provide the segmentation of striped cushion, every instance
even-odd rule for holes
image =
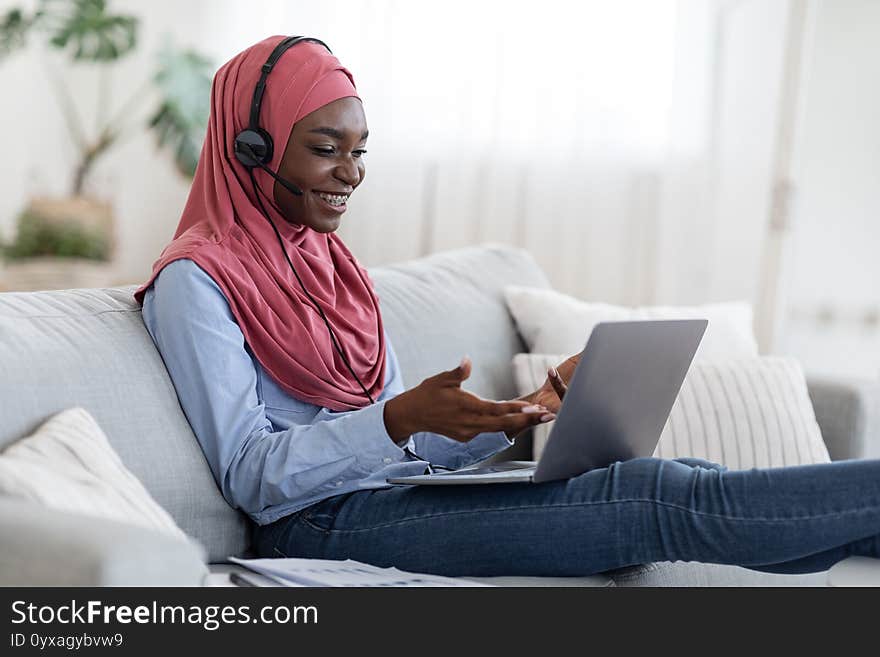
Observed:
[[[708,360],[693,363],[671,412],[654,455],[663,458],[694,456],[725,465],[732,469],[762,468],[825,462],[830,461],[809,397],[803,371],[795,359],[781,357],[755,357],[729,360]],[[517,354],[513,361],[519,395],[532,392],[543,383],[548,368],[563,362],[565,355]],[[553,422],[534,428],[534,458],[539,458]]]
[[[185,540],[187,536],[176,524],[169,514],[153,499],[141,483],[125,466],[92,416],[82,408],[74,407],[52,416],[32,434],[8,446],[0,455],[0,495],[24,498],[54,509],[104,518],[155,529]]]

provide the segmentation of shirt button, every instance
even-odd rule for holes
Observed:
[[[392,459],[387,457],[383,459],[383,462],[386,464],[390,464],[392,461]]]

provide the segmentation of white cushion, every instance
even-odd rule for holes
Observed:
[[[795,359],[780,357],[753,357],[693,363],[687,375],[662,433],[654,455],[663,458],[690,456],[702,458],[736,469],[760,468],[826,462],[830,459],[812,408],[803,371]],[[559,365],[567,356],[558,354],[516,354],[513,363],[519,395],[531,393],[544,382],[549,367]],[[538,459],[554,422],[534,427],[534,458]]]
[[[84,408],[76,407],[58,413],[46,421],[32,434],[8,446],[0,455],[0,494],[27,499],[53,509],[108,519],[154,529],[187,540],[186,534],[179,528],[171,517],[150,495],[141,483],[125,466],[92,416]]]
[[[753,318],[751,306],[744,302],[729,302],[690,307],[649,306],[632,308],[599,303],[588,303],[554,290],[519,286],[508,286],[503,289],[506,303],[530,352],[535,353],[572,355],[581,352],[593,327],[599,322],[636,320],[705,318],[709,320],[708,326],[694,360],[757,356],[758,350],[752,326]]]

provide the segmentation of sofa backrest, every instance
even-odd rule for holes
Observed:
[[[442,252],[411,261],[369,269],[379,297],[385,326],[399,360],[406,388],[413,387],[429,376],[456,367],[465,354],[473,360],[472,375],[462,387],[485,398],[506,399],[516,397],[516,388],[512,370],[512,355],[527,350],[503,299],[502,290],[507,285],[549,287],[548,279],[530,254],[524,250],[502,245],[491,244]]]
[[[140,308],[131,296],[136,287],[131,287],[0,294],[0,398],[2,405],[0,447],[23,437],[55,413],[73,406],[81,406],[93,415],[126,466],[141,480],[154,498],[169,512],[182,529],[205,545],[211,559],[241,552],[249,543],[248,519],[230,507],[223,498],[181,408],[163,362],[143,323]]]
[[[131,296],[136,286],[0,294],[0,448],[25,436],[53,414],[72,406],[82,406],[94,416],[125,464],[188,534],[204,544],[211,562],[246,553],[250,544],[250,521],[224,501],[184,415],[163,362],[143,324],[140,309]],[[400,362],[406,387],[412,387],[426,377],[457,365],[462,355],[469,354],[475,367],[463,387],[485,398],[506,399],[516,396],[511,363],[514,353],[526,350],[504,303],[501,289],[506,285],[549,286],[545,275],[527,251],[500,245],[484,245],[440,253],[408,262],[368,269],[379,296],[385,326]]]

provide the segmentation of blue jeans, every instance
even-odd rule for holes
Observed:
[[[351,559],[413,571],[454,576],[533,575],[540,576],[584,576],[635,564],[678,560],[733,564],[774,573],[819,572],[850,555],[880,557],[880,460],[857,460],[780,468],[732,471],[700,459],[638,458],[557,482],[454,486],[406,486],[362,491],[331,497],[268,525],[255,527],[255,548],[259,556]]]

